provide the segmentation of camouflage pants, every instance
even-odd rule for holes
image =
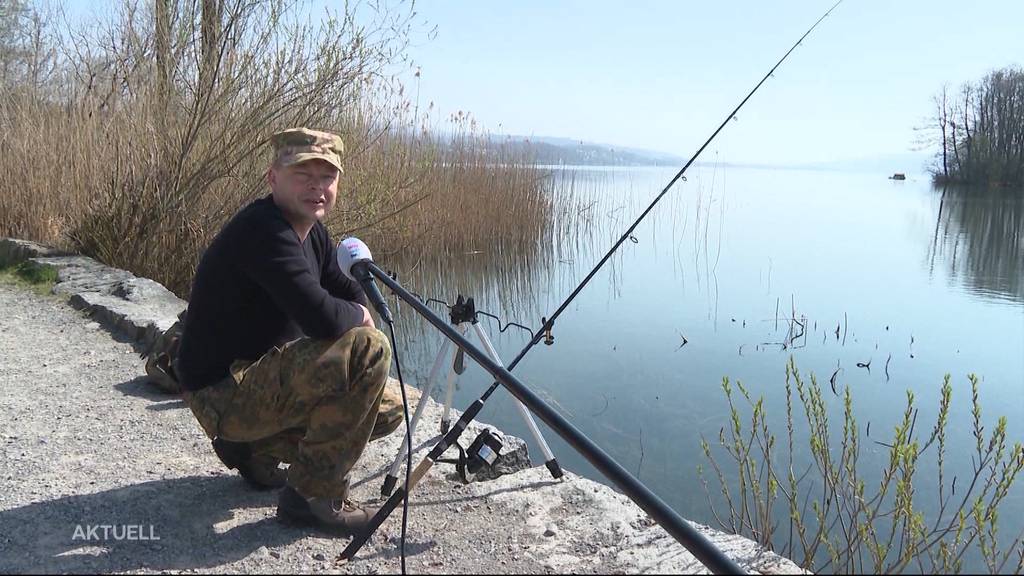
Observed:
[[[272,457],[291,464],[288,471],[288,484],[307,497],[341,497],[349,473],[369,441],[387,435],[398,427],[402,420],[402,402],[399,390],[387,390],[385,384],[390,366],[391,350],[385,335],[376,329],[360,327],[348,331],[336,340],[299,339],[272,349],[255,362],[237,361],[231,366],[231,377],[195,392],[189,400],[190,408],[209,437],[250,443],[254,456]]]

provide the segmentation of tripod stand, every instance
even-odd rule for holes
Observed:
[[[501,365],[501,361],[487,335],[480,327],[473,299],[464,300],[460,294],[456,303],[452,308],[450,313],[451,321],[460,336],[465,336],[468,330],[472,328],[492,361]],[[427,382],[421,392],[421,397],[410,424],[410,433],[408,437],[412,437],[437,378],[451,347],[451,339],[445,338],[431,368]],[[564,474],[531,414],[517,398],[515,403],[528,428],[541,448],[545,458],[545,464],[553,478],[559,478]],[[451,425],[449,414],[451,408],[456,376],[464,371],[463,356],[460,349],[456,349],[448,372],[446,398],[441,423],[441,434],[447,433]],[[408,442],[403,441],[389,470],[381,490],[382,495],[387,496],[391,495],[397,482],[399,469],[409,447]]]

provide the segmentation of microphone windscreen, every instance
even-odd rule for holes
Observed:
[[[340,241],[337,248],[337,255],[339,266],[343,273],[351,279],[354,279],[351,270],[352,266],[357,262],[364,261],[372,261],[372,256],[369,249],[364,242],[354,237],[349,237]]]

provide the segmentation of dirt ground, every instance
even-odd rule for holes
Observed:
[[[332,572],[368,574],[399,572],[400,510],[391,516],[352,562],[335,562],[348,540],[285,524],[276,520],[276,492],[254,491],[216,459],[208,441],[180,399],[158,393],[144,380],[144,365],[133,345],[116,338],[58,296],[41,296],[19,286],[0,284],[0,450],[0,572],[200,572],[259,573]],[[578,573],[701,572],[705,569],[625,497],[604,486],[570,473],[558,482],[541,466],[486,482],[461,484],[450,465],[436,465],[411,497],[406,548],[409,573]],[[396,434],[369,445],[354,474],[356,499],[375,500],[401,437]],[[755,550],[749,541],[695,525],[747,568],[776,573],[796,568],[782,558]],[[417,431],[415,463],[432,447],[441,408],[432,403]]]

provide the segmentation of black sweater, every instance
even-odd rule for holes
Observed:
[[[193,392],[226,377],[232,362],[238,360],[255,361],[271,348],[303,336],[324,339],[336,338],[348,330],[361,324],[363,313],[357,304],[369,305],[359,284],[343,276],[337,261],[336,250],[323,223],[317,222],[302,243],[271,197],[267,196],[253,202],[238,212],[217,235],[202,257],[196,272],[179,352],[177,371],[183,387]]]

